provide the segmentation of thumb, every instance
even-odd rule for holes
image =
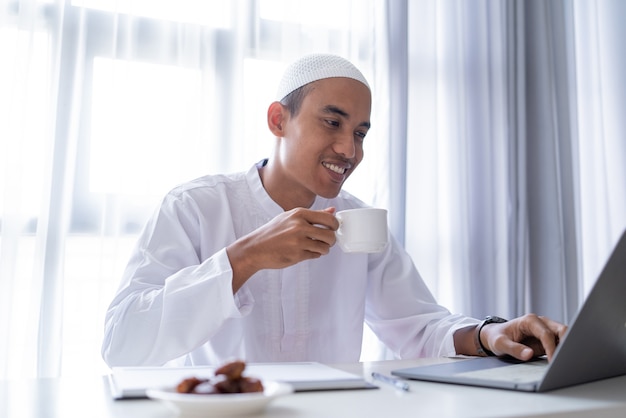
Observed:
[[[322,211],[330,214],[334,214],[336,210],[336,208],[334,207],[329,207],[322,210]]]
[[[516,342],[509,339],[505,345],[504,349],[505,353],[510,355],[519,360],[526,361],[531,360],[535,354],[534,350],[530,347],[521,343]]]

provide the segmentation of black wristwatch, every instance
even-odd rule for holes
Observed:
[[[484,326],[488,324],[495,323],[504,323],[508,321],[503,318],[496,316],[487,316],[483,321],[477,328],[475,335],[475,344],[478,355],[483,357],[490,356],[495,356],[495,354],[484,347],[481,341],[480,336],[481,331]]]

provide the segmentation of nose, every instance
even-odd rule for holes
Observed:
[[[348,159],[355,158],[356,154],[356,147],[354,137],[352,134],[344,134],[337,137],[333,145],[334,152]]]

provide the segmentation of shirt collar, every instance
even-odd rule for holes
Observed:
[[[268,159],[264,159],[253,165],[248,171],[246,175],[246,179],[253,196],[264,210],[266,212],[273,217],[283,212],[282,208],[275,202],[271,198],[264,188],[260,178],[259,169],[263,167],[267,163]]]

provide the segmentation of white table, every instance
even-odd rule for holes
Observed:
[[[304,417],[326,418],[333,417],[362,417],[391,418],[414,417],[588,417],[600,418],[611,417],[626,417],[626,376],[539,394],[413,381],[410,381],[410,392],[402,392],[389,385],[376,382],[381,389],[298,393],[277,399],[271,403],[261,416],[293,418]],[[176,417],[169,409],[158,402],[149,400],[127,400],[115,401],[110,397],[107,378],[100,376],[81,379],[68,378],[0,381],[0,417],[12,418],[47,417],[53,418],[70,417],[139,418]],[[408,361],[385,361],[338,365],[333,366],[347,371],[369,377],[373,371],[389,374],[391,370],[400,368],[451,360],[435,359],[423,359]]]

